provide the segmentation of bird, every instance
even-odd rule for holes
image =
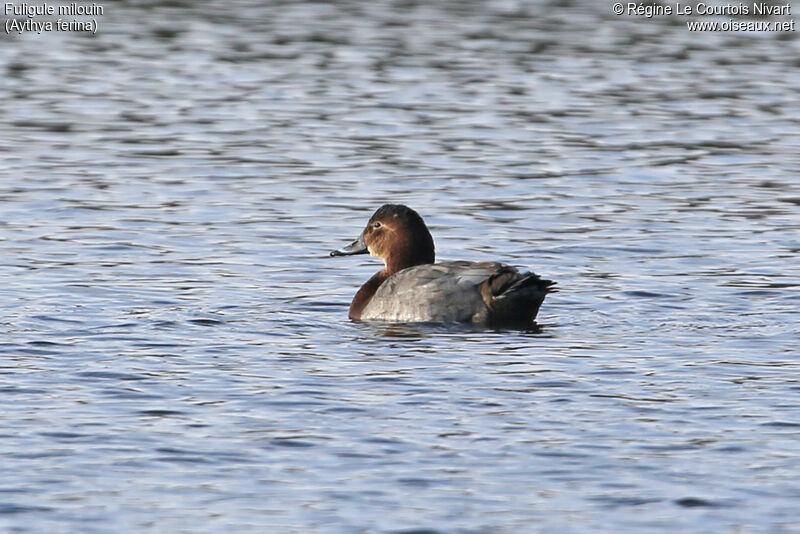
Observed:
[[[538,311],[547,294],[554,291],[555,282],[541,278],[533,272],[525,272],[502,262],[444,261],[435,264],[435,248],[432,236],[421,216],[414,210],[403,204],[384,204],[374,212],[360,236],[349,245],[330,252],[330,256],[347,256],[367,253],[384,261],[384,267],[359,288],[350,305],[348,318],[357,321],[464,323],[491,326],[534,324]]]

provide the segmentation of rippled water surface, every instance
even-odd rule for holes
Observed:
[[[260,532],[422,533],[618,532],[800,532],[800,364],[798,360],[800,285],[800,47],[795,33],[690,33],[679,18],[615,17],[605,2],[294,2],[130,2],[106,2],[96,36],[61,32],[0,36],[0,363],[0,531],[21,533]],[[358,286],[380,267],[372,257],[328,258],[327,252],[352,240],[375,208],[386,201],[408,203],[422,214],[432,230],[440,259],[506,260],[558,281],[560,292],[547,297],[536,331],[352,323],[346,309]]]

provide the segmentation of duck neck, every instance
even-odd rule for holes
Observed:
[[[413,242],[401,242],[392,252],[391,256],[384,258],[386,264],[384,270],[387,278],[392,275],[404,269],[418,265],[434,263],[435,259],[435,255],[431,239],[430,243],[425,243],[425,247],[415,247]]]

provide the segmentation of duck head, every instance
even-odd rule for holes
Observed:
[[[384,261],[386,273],[390,275],[411,266],[435,262],[435,251],[433,239],[426,225],[418,213],[405,205],[397,204],[384,204],[373,214],[360,236],[349,245],[331,252],[330,256],[343,256],[367,253]]]

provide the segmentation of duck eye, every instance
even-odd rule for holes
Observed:
[[[375,228],[377,228],[381,227],[381,223],[377,221],[375,222],[374,222],[372,226]]]

